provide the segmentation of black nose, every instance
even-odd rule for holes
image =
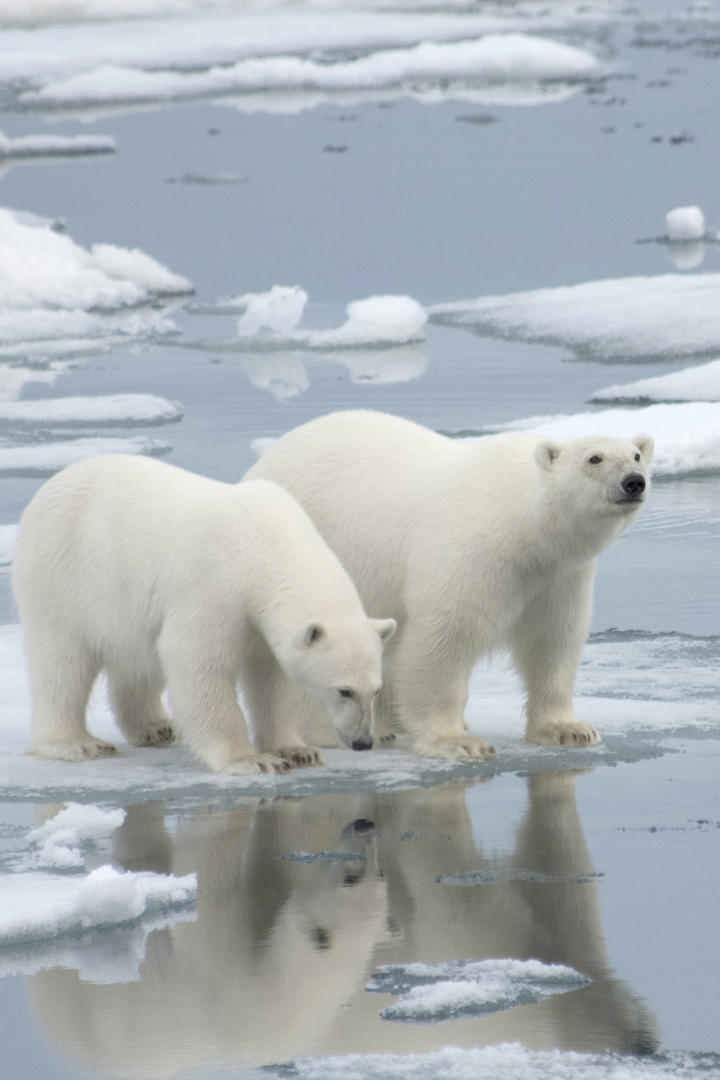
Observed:
[[[372,738],[366,738],[364,739],[357,739],[352,742],[352,749],[356,751],[363,751],[371,749],[373,744]]]
[[[642,493],[645,489],[646,484],[643,476],[638,473],[629,473],[622,481],[622,488],[625,493],[632,496],[636,496]]]

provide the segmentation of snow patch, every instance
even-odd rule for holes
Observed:
[[[684,357],[720,351],[720,273],[689,275],[668,274],[659,276],[601,280],[565,287],[547,288],[436,305],[430,309],[431,318],[438,323],[463,327],[483,335],[564,346],[572,350],[581,358],[611,362]]]
[[[536,960],[492,959],[482,961],[462,960],[434,965],[419,963],[383,966],[365,987],[369,991],[399,995],[397,1002],[379,1011],[383,1019],[419,1022],[432,1022],[474,1017],[535,1002],[552,995],[577,990],[592,980],[565,965],[548,965]]]

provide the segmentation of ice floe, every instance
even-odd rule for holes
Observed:
[[[599,389],[592,394],[591,400],[599,402],[642,402],[646,401],[665,402],[720,402],[720,359],[705,364],[695,366],[661,376],[643,379],[623,384],[616,384]]]
[[[472,732],[490,739],[497,748],[497,759],[486,763],[460,764],[412,756],[399,739],[398,748],[359,754],[349,750],[325,750],[326,766],[292,770],[286,775],[237,777],[207,772],[183,746],[147,749],[127,746],[110,713],[103,681],[94,689],[89,712],[89,728],[121,749],[117,756],[89,762],[69,763],[29,757],[25,752],[30,740],[30,706],[19,625],[0,627],[0,793],[9,798],[89,800],[105,804],[112,798],[122,798],[125,804],[161,796],[172,805],[188,806],[198,799],[236,798],[239,794],[296,796],[327,791],[395,791],[435,784],[456,776],[491,775],[505,771],[583,768],[656,756],[673,736],[719,737],[720,721],[717,699],[717,668],[720,661],[720,638],[692,638],[681,635],[614,633],[593,636],[584,651],[577,682],[576,707],[579,717],[594,722],[604,738],[600,745],[585,749],[532,746],[524,742],[523,692],[519,681],[503,659],[477,668],[472,677],[466,717]],[[630,677],[652,669],[653,679]],[[618,683],[617,670],[628,676]]]
[[[673,241],[690,241],[702,239],[705,235],[706,230],[704,212],[697,206],[687,206],[677,207],[667,212],[665,219],[668,240]]]
[[[572,286],[541,289],[436,305],[430,309],[431,318],[440,323],[462,327],[483,335],[563,346],[575,352],[578,357],[609,362],[688,357],[720,351],[720,273],[690,275],[673,274],[592,281]]]
[[[453,80],[481,85],[508,82],[530,84],[552,79],[586,79],[602,72],[594,55],[574,46],[522,33],[490,34],[478,39],[448,42],[424,41],[410,47],[381,50],[354,59],[323,62],[300,56],[285,55],[257,57],[203,71],[151,70],[106,65],[46,84],[40,90],[27,90],[20,94],[20,102],[26,105],[59,106],[97,105],[115,102],[147,102],[188,97],[261,91],[357,91],[385,89],[395,90],[420,85],[441,86]]]
[[[689,402],[676,404],[654,404],[634,409],[622,408],[591,411],[568,415],[535,416],[510,422],[492,430],[515,431],[529,431],[540,436],[560,439],[581,437],[593,434],[613,437],[628,438],[642,432],[651,434],[655,440],[655,449],[651,466],[654,477],[669,477],[720,470],[720,402]]]
[[[674,1051],[646,1057],[612,1054],[595,1054],[556,1050],[533,1050],[516,1043],[505,1043],[493,1046],[469,1049],[450,1047],[433,1052],[409,1054],[352,1054],[340,1056],[296,1059],[291,1065],[280,1070],[262,1069],[262,1075],[283,1077],[287,1080],[422,1080],[546,1080],[551,1077],[561,1080],[703,1080],[717,1074],[720,1064],[720,1055],[713,1053]]]
[[[132,923],[146,914],[165,911],[170,908],[194,903],[197,885],[196,874],[175,877],[149,872],[122,872],[105,864],[86,875],[48,873],[41,871],[2,875],[0,893],[0,958],[6,945],[15,946],[45,938]]]
[[[115,394],[117,395],[64,397],[6,402],[0,402],[0,425],[67,425],[120,424],[124,426],[161,423],[178,420],[182,415],[182,409],[179,404],[151,394]]]
[[[379,1011],[384,1019],[427,1023],[473,1017],[534,1002],[557,993],[566,993],[580,988],[591,982],[588,977],[564,965],[543,963],[537,960],[500,959],[460,960],[437,964],[414,963],[382,966],[366,986],[367,991],[397,995],[399,1000]]]
[[[60,870],[84,868],[85,859],[82,847],[89,842],[107,838],[124,823],[126,813],[123,809],[105,810],[96,806],[71,803],[26,835],[33,849],[25,862],[35,868]]]
[[[0,162],[7,158],[18,159],[64,156],[78,156],[110,153],[116,150],[116,140],[112,136],[94,135],[57,136],[53,135],[35,135],[10,138],[0,131]]]
[[[162,454],[170,448],[161,441],[141,437],[119,438],[98,436],[27,445],[3,445],[0,441],[0,475],[14,474],[43,476],[51,474],[79,460],[102,453],[131,453]]]

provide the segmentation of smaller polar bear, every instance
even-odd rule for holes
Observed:
[[[594,436],[558,442],[523,433],[500,434],[474,440],[454,440],[398,417],[366,410],[330,414],[292,430],[268,449],[246,476],[279,482],[297,498],[349,572],[368,610],[377,605],[398,621],[398,632],[385,658],[384,686],[376,710],[376,733],[387,742],[396,728],[409,733],[416,754],[456,759],[492,757],[494,750],[484,740],[467,734],[463,719],[471,671],[478,658],[508,646],[526,689],[527,740],[543,744],[590,744],[600,741],[594,727],[575,718],[572,699],[575,676],[589,626],[597,556],[633,521],[647,496],[653,440],[645,434],[629,440]]]
[[[341,741],[357,750],[370,748],[372,703],[380,688],[382,643],[395,631],[395,621],[368,619],[350,578],[294,498],[272,482],[256,481],[228,485],[152,459],[109,455],[87,459],[54,476],[35,494],[20,521],[12,579],[23,626],[33,707],[32,754],[77,761],[114,752],[115,747],[87,733],[86,710],[91,687],[101,668],[107,672],[111,704],[118,724],[131,745],[166,744],[174,735],[160,695],[167,684],[173,724],[196,755],[213,771],[243,774],[285,770],[291,766],[322,763],[319,752],[302,741],[295,728],[299,686],[324,706]],[[254,751],[235,691],[240,681],[254,726]]]

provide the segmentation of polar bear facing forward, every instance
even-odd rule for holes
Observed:
[[[323,704],[341,741],[356,749],[369,749],[372,703],[381,686],[381,644],[396,629],[393,620],[368,620],[350,578],[295,499],[272,482],[256,481],[230,485],[207,479],[153,459],[108,455],[85,460],[52,477],[35,495],[20,520],[12,580],[23,626],[33,708],[32,753],[76,761],[113,752],[114,747],[87,733],[85,715],[90,689],[100,669],[106,670],[113,713],[130,744],[155,745],[169,741],[174,733],[160,696],[167,683],[173,724],[192,750],[212,770],[238,774],[286,770],[289,766],[321,763],[320,752],[305,744],[296,731],[298,688]],[[240,681],[254,726],[254,748],[235,691]]]
[[[463,719],[471,671],[478,658],[507,645],[526,687],[527,740],[537,743],[590,744],[600,740],[594,728],[574,717],[572,697],[577,667],[590,622],[596,558],[634,519],[648,492],[653,440],[642,434],[630,440],[594,437],[557,442],[522,433],[501,434],[471,441],[452,440],[404,419],[365,410],[332,414],[295,429],[271,446],[246,475],[277,481],[298,498],[353,579],[367,608],[388,611],[400,627],[385,660],[385,683],[376,711],[376,735],[388,739],[396,727],[408,732],[417,754],[457,759],[490,757],[495,751],[483,740],[467,734]]]

